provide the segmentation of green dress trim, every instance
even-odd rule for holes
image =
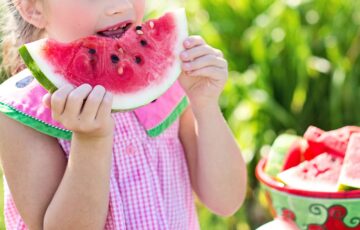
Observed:
[[[67,139],[65,140],[70,140],[72,136],[72,132],[68,130],[62,129],[44,122],[36,118],[22,112],[7,104],[0,102],[0,112],[1,112],[10,118],[11,118],[19,122],[40,132],[56,138]]]
[[[150,137],[154,137],[158,136],[165,130],[172,125],[175,120],[180,116],[189,104],[188,101],[186,97],[185,96],[182,100],[176,107],[168,117],[162,122],[154,128],[151,129],[147,131],[147,132]]]
[[[2,102],[0,102],[0,112],[13,119],[19,122],[40,132],[48,135],[53,137],[67,140],[71,140],[72,132],[68,130],[62,129],[47,123],[29,115],[20,111],[13,107]],[[173,123],[183,112],[189,104],[185,96],[182,100],[167,118],[153,129],[147,130],[147,134],[151,137],[157,137],[173,124]]]

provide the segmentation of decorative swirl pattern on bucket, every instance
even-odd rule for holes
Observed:
[[[327,209],[324,205],[320,204],[312,204],[309,208],[310,213],[317,216],[323,215],[327,213]]]
[[[360,218],[358,217],[354,217],[350,220],[350,224],[355,227],[355,226],[359,226],[360,224]]]
[[[354,217],[350,220],[351,226],[347,226],[344,221],[344,220],[347,215],[348,211],[345,206],[339,205],[334,205],[328,208],[327,209],[324,205],[318,204],[314,204],[309,207],[310,212],[315,215],[322,215],[322,210],[325,209],[325,213],[327,217],[325,222],[321,224],[309,224],[308,226],[308,230],[316,230],[321,229],[328,230],[332,229],[341,230],[360,230],[360,218],[358,217]]]

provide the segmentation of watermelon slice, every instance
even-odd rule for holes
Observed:
[[[319,155],[310,161],[305,161],[295,167],[289,169],[278,174],[277,178],[289,187],[302,190],[309,191],[337,192],[338,188],[337,184],[343,162],[343,158],[327,153],[324,153]]]
[[[113,31],[107,31],[66,44],[48,39],[44,39],[22,46],[19,51],[26,64],[36,78],[50,93],[65,84],[71,84],[75,86],[87,83],[93,86],[101,85],[114,95],[113,110],[130,110],[144,105],[153,101],[167,91],[176,80],[181,72],[181,62],[179,56],[183,48],[183,41],[188,37],[186,14],[184,8],[168,13],[156,20],[149,20],[141,26],[134,27],[130,24],[126,24],[121,29],[121,34]]]
[[[341,172],[339,180],[339,190],[349,190],[360,189],[360,134],[356,133],[358,134],[352,134],[350,138],[349,144],[346,152],[343,166]]]
[[[302,154],[306,146],[306,142],[301,137],[294,135],[286,134],[282,134],[276,138],[272,146],[271,147],[266,166],[265,167],[265,172],[269,175],[274,177],[279,173],[284,170],[294,166],[300,163],[302,158]]]
[[[322,153],[326,152],[342,157],[344,157],[350,137],[354,133],[360,133],[360,127],[351,126],[347,126],[339,129],[326,132],[320,129],[313,126],[310,126],[304,135],[304,138],[308,140],[309,146],[305,154],[305,159],[310,160]]]

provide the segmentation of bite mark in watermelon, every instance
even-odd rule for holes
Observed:
[[[339,180],[339,190],[349,190],[360,189],[360,133],[355,133],[357,134],[352,134],[348,145],[344,160],[344,163],[341,172]]]
[[[120,37],[115,38],[96,36],[92,36],[65,44],[49,39],[44,39],[22,46],[19,51],[26,64],[40,83],[52,93],[65,84],[71,84],[76,87],[87,82],[92,86],[101,85],[114,95],[112,110],[130,110],[150,103],[167,91],[177,79],[181,72],[181,61],[179,56],[183,48],[183,41],[187,38],[188,34],[186,15],[184,8],[167,14],[156,20],[150,20],[142,25],[128,30]]]
[[[313,159],[309,161],[305,161],[295,167],[289,169],[278,174],[277,178],[289,187],[303,190],[308,191],[337,192],[338,188],[338,181],[341,169],[343,162],[343,158],[327,153],[324,153],[319,155]]]

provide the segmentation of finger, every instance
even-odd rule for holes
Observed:
[[[51,96],[53,96],[49,93],[48,93],[44,95],[42,99],[43,106],[47,108],[50,108],[51,110]]]
[[[51,99],[51,106],[53,115],[57,116],[62,114],[65,108],[66,101],[68,96],[70,93],[70,92],[75,88],[71,85],[68,84],[61,87],[52,94]]]
[[[225,69],[212,66],[208,67],[206,67],[195,71],[189,72],[186,74],[190,77],[203,77],[212,79],[217,80],[226,80],[228,76],[227,72]]]
[[[188,50],[182,52],[181,55],[181,59],[184,61],[191,61],[197,58],[207,55],[212,54],[216,56],[219,56],[218,52],[219,51],[207,45],[201,45]]]
[[[112,108],[113,96],[111,93],[107,92],[106,92],[102,101],[100,105],[95,119],[97,120],[101,120],[105,119],[109,116],[111,115]]]
[[[89,84],[84,84],[78,87],[69,94],[66,102],[65,109],[63,113],[63,115],[72,116],[70,117],[78,116],[80,113],[85,100],[91,92],[92,88]]]
[[[91,92],[87,98],[83,109],[80,116],[84,119],[95,119],[96,116],[100,105],[103,100],[104,97],[106,92],[105,88],[102,86],[96,86]]]
[[[221,68],[227,68],[227,62],[223,59],[213,55],[207,55],[197,58],[196,60],[189,62],[187,62],[183,63],[182,67],[183,71],[187,71],[185,72],[197,70],[205,67],[212,66],[218,67]]]
[[[197,46],[204,45],[205,43],[204,39],[200,36],[192,36],[188,38],[184,41],[184,46],[186,49],[190,49]]]
[[[221,57],[219,58],[224,58],[224,55],[222,51],[218,49],[214,49],[216,56]]]

